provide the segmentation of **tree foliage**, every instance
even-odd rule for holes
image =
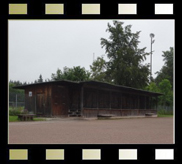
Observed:
[[[39,83],[43,82],[43,79],[41,74],[40,73],[39,79],[36,81]]]
[[[89,80],[90,76],[90,73],[88,71],[87,72],[83,66],[82,68],[79,66],[77,66],[72,68],[64,67],[63,69],[63,73],[58,67],[56,74],[53,73],[51,77],[53,81],[54,80],[64,80],[79,81],[84,81]]]
[[[101,46],[105,48],[105,53],[106,53],[109,60],[106,64],[107,68],[106,72],[105,73],[107,77],[107,81],[111,83],[133,87],[138,88],[142,88],[146,86],[148,82],[149,69],[149,65],[143,65],[142,62],[146,59],[146,55],[150,54],[145,52],[145,48],[139,49],[138,47],[139,41],[139,37],[140,31],[136,32],[137,33],[132,33],[131,29],[131,25],[123,26],[123,22],[114,21],[113,26],[108,23],[108,27],[106,31],[110,33],[109,39],[101,38]]]
[[[171,46],[169,51],[163,51],[162,57],[163,55],[164,59],[163,59],[165,63],[164,64],[164,65],[160,71],[156,72],[157,76],[155,80],[158,85],[162,80],[163,79],[168,79],[173,87],[173,51],[174,53],[173,46],[172,48]]]
[[[12,88],[15,86],[17,86],[17,84],[23,84],[21,83],[13,83],[12,81],[10,82],[9,83],[9,101],[11,102],[15,102],[16,100],[16,94],[17,96],[17,101],[22,102],[24,101],[24,90]]]
[[[151,82],[145,89],[152,92],[160,92],[159,88],[156,84],[155,82]]]
[[[25,85],[27,83],[25,82],[23,83],[18,80],[17,81],[15,80],[16,81],[11,80],[10,79],[9,84],[16,86]]]
[[[163,95],[159,97],[159,104],[163,106],[172,106],[173,104],[173,96],[172,87],[169,80],[167,79],[163,79],[158,85],[154,82],[151,82],[145,89],[149,91],[155,92],[159,92],[164,94]]]
[[[164,94],[164,95],[160,97],[160,101],[161,105],[163,105],[172,106],[173,104],[173,98],[172,85],[171,85],[169,80],[167,79],[163,79],[159,84],[159,86],[160,92]]]
[[[106,72],[107,68],[107,64],[103,57],[98,57],[92,64],[91,66],[90,64],[91,73],[91,77],[92,79],[97,81],[106,82],[107,80]]]

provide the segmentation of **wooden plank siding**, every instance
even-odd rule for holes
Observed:
[[[143,116],[147,113],[152,113],[157,114],[157,110],[151,109],[141,110],[143,109],[135,109],[131,110],[125,109],[111,109],[113,110],[105,109],[97,109],[89,108],[85,108],[84,107],[83,112],[84,117],[97,117],[98,114],[110,114],[116,116]]]
[[[68,114],[69,101],[68,96],[68,89],[67,87],[55,84],[53,85],[52,86],[52,116],[67,116]]]
[[[36,114],[44,115],[49,116],[47,115],[51,115],[51,86],[49,85],[42,85],[38,86],[30,86],[25,89],[25,109],[26,109],[30,112],[32,112]],[[32,96],[29,96],[29,92],[32,92]]]
[[[112,90],[112,91],[99,88],[100,89],[84,87],[84,101],[83,112],[83,116],[88,117],[95,117],[99,114],[110,114],[118,116],[129,116],[145,115],[145,113],[151,113],[151,112],[156,114],[156,110],[152,110],[152,103],[150,103],[151,96],[141,94],[143,95],[132,94],[124,92],[124,93]]]
[[[141,115],[145,115],[145,113],[156,113],[157,101],[157,96],[162,95],[159,93],[150,92],[122,86],[117,86],[95,81],[81,82],[76,82],[61,80],[63,81],[53,81],[49,82],[26,85],[17,87],[19,89],[25,89],[25,108],[30,112],[46,116],[51,116],[55,117],[60,116],[69,116],[69,113],[74,112],[79,113],[84,117],[97,117],[98,114],[112,114],[118,116]],[[31,91],[32,95],[28,95]]]

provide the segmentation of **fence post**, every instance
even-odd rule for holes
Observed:
[[[36,94],[35,96],[35,115],[36,113]]]
[[[17,108],[17,93],[16,95],[16,110]]]

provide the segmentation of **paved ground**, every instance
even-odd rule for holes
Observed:
[[[9,123],[9,143],[12,144],[29,144],[33,143],[44,144],[91,144],[144,144],[173,144],[173,120],[172,116],[167,118],[138,118],[128,119],[106,120],[85,120],[63,119],[54,120],[50,121],[32,122],[13,122]]]

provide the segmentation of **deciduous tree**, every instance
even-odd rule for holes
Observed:
[[[97,81],[106,82],[107,80],[108,75],[107,77],[106,74],[107,76],[106,72],[107,68],[107,64],[103,57],[98,57],[92,64],[91,66],[90,64],[91,73],[91,77],[92,79]]]
[[[83,66],[82,68],[79,66],[77,66],[72,68],[64,67],[63,72],[58,68],[56,74],[52,74],[51,78],[53,79],[51,80],[64,80],[79,81],[84,81],[89,80],[90,76],[90,75],[89,71],[85,70],[85,69]]]
[[[164,65],[160,71],[156,72],[157,76],[155,80],[157,84],[158,82],[158,84],[164,79],[168,79],[173,87],[173,53],[174,51],[173,46],[172,48],[171,46],[169,51],[163,51],[162,57],[163,55],[164,59],[163,59],[165,63],[164,64]]]

